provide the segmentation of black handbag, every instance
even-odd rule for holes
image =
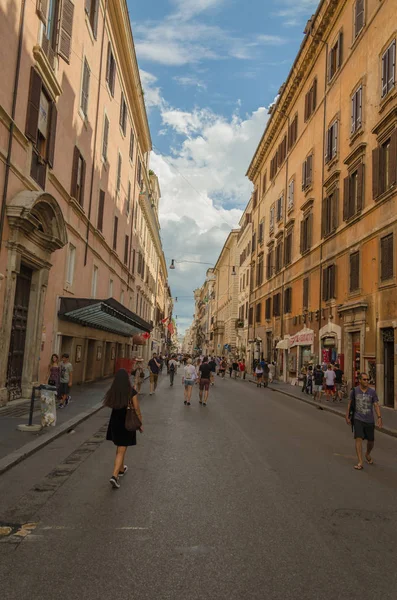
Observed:
[[[133,405],[132,398],[128,404],[126,413],[125,422],[125,426],[126,430],[131,432],[138,431],[142,427],[142,423]]]
[[[356,408],[356,400],[355,389],[353,386],[352,393],[352,398],[350,404],[349,415],[349,419],[351,423],[351,426],[353,432],[354,426],[354,416]]]

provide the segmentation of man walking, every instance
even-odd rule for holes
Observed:
[[[359,386],[352,389],[346,414],[346,422],[352,426],[354,430],[355,445],[358,461],[358,463],[353,467],[357,470],[363,470],[362,440],[367,439],[367,450],[365,454],[366,462],[370,465],[374,464],[371,455],[374,445],[374,433],[375,429],[374,410],[377,416],[377,426],[381,428],[383,426],[378,397],[374,389],[369,387],[369,376],[365,373],[360,373]]]
[[[149,361],[148,365],[150,372],[150,391],[149,395],[152,395],[155,391],[157,387],[158,377],[160,369],[160,363],[157,358],[157,354],[153,353],[152,359]]]
[[[174,378],[177,371],[177,366],[178,366],[175,355],[172,355],[171,358],[168,363],[168,371],[170,378],[170,386],[173,386],[174,382]]]
[[[331,396],[334,400],[335,392],[335,385],[336,375],[334,370],[332,369],[332,365],[328,363],[328,367],[324,374],[324,378],[325,382],[327,401]]]
[[[60,401],[59,408],[63,409],[69,402],[69,393],[72,386],[72,377],[73,369],[72,365],[69,360],[69,354],[65,353],[62,356],[62,361],[60,367],[60,382],[59,391]]]
[[[343,370],[341,369],[339,364],[336,364],[334,370],[335,374],[335,378],[336,396],[338,398],[339,402],[342,402],[342,390],[344,374]]]
[[[204,357],[202,363],[199,368],[199,403],[205,406],[207,405],[211,376],[211,368],[208,362],[208,358]]]

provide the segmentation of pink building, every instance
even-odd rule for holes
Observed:
[[[161,244],[157,214],[160,192],[156,176],[148,168],[151,140],[126,1],[88,0],[0,0],[0,37],[2,41],[2,84],[0,88],[0,340],[0,404],[16,397],[29,397],[33,383],[45,381],[51,354],[68,352],[74,367],[74,382],[79,383],[112,374],[117,360],[138,355],[147,356],[152,348],[161,349],[161,332],[155,319],[171,310],[169,294],[158,294],[159,281],[166,290],[167,271]],[[152,332],[154,326],[158,340],[143,341],[140,334]]]

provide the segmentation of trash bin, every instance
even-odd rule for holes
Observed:
[[[40,386],[41,408],[41,423],[42,427],[52,426],[56,426],[56,396],[57,388],[54,386],[43,384]]]

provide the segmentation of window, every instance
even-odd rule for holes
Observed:
[[[45,185],[47,164],[53,169],[54,161],[57,119],[57,111],[55,103],[51,101],[50,97],[43,84],[40,75],[32,66],[31,70],[25,133],[27,138],[33,142],[33,147],[31,167],[31,177],[44,189]]]
[[[289,229],[286,235],[285,242],[285,251],[284,262],[285,266],[291,264],[292,260],[292,236],[293,232],[291,227],[291,229]]]
[[[341,31],[338,36],[337,40],[331,48],[328,58],[329,63],[328,64],[328,81],[331,81],[334,76],[342,64],[342,54],[343,38],[343,34]]]
[[[279,292],[278,294],[274,295],[273,300],[273,316],[275,317],[279,317],[281,313],[281,305],[280,307],[281,301],[281,296]]]
[[[313,172],[313,154],[310,154],[303,163],[302,168],[302,190],[306,191],[312,186]]]
[[[253,307],[250,307],[249,310],[249,325],[253,325]]]
[[[253,208],[255,209],[257,205],[258,199],[258,191],[256,188],[253,193]]]
[[[125,235],[124,255],[124,264],[127,265],[128,263],[129,244],[129,236],[127,235]]]
[[[351,133],[353,134],[357,131],[362,127],[362,88],[361,84],[354,93],[351,99]]]
[[[302,254],[310,250],[312,242],[312,221],[313,217],[312,213],[310,213],[304,217],[301,223],[300,247],[300,251]]]
[[[256,323],[260,323],[261,321],[261,303],[258,303],[256,306]]]
[[[277,172],[278,166],[278,153],[276,150],[276,152],[272,159],[271,158],[270,167],[270,179],[272,180],[275,176]]]
[[[338,122],[336,119],[329,128],[327,132],[326,141],[325,158],[325,162],[327,163],[334,159],[337,155],[338,147]]]
[[[118,218],[116,215],[114,218],[113,237],[113,250],[116,251],[117,249],[117,244],[118,226]]]
[[[106,73],[106,81],[108,85],[111,94],[113,98],[114,95],[115,83],[116,69],[116,65],[110,42],[108,44],[107,64]]]
[[[279,222],[282,220],[283,216],[283,199],[284,201],[283,194],[277,199],[276,208],[276,221]]]
[[[360,264],[360,254],[358,250],[350,255],[350,293],[357,291],[359,288],[359,278],[360,274],[359,270]]]
[[[91,294],[92,298],[96,298],[97,289],[98,271],[98,267],[94,265],[93,270],[92,281]]]
[[[364,186],[364,166],[361,162],[355,171],[352,172],[345,178],[344,182],[343,219],[347,220],[360,212],[363,206],[363,198],[364,194],[363,190]]]
[[[67,273],[66,282],[70,285],[72,285],[74,280],[75,263],[76,255],[76,248],[73,244],[69,244],[68,262],[67,265]]]
[[[307,277],[303,279],[303,309],[308,309],[309,305],[309,278]]]
[[[131,183],[129,180],[128,185],[128,189],[126,201],[126,212],[127,216],[129,215],[131,206],[131,192],[132,186],[131,188]]]
[[[375,199],[397,184],[397,129],[395,129],[390,137],[379,146],[373,150],[373,171],[372,175],[373,181],[373,196]]]
[[[275,252],[275,272],[278,273],[281,269],[283,265],[283,242],[281,241],[277,244]]]
[[[133,275],[135,272],[135,265],[136,257],[136,253],[135,249],[133,249],[132,254],[132,270],[131,268]]]
[[[333,264],[323,269],[323,300],[328,301],[336,297],[335,280],[335,276],[336,268],[334,264]]]
[[[277,154],[278,166],[279,167],[281,167],[285,160],[287,155],[287,136],[285,135],[282,141],[279,145]]]
[[[266,266],[267,279],[270,279],[273,275],[273,253],[274,253],[273,249],[270,249],[267,256],[267,268]]]
[[[90,81],[90,69],[86,58],[84,61],[83,74],[81,94],[80,104],[80,108],[85,118],[87,118],[88,112],[89,87]]]
[[[91,27],[93,34],[96,39],[97,36],[98,17],[99,7],[99,0],[85,0],[85,10],[87,14]]]
[[[289,151],[293,147],[297,140],[298,134],[298,115],[296,114],[293,120],[290,124],[288,130],[288,149]]]
[[[129,153],[129,157],[132,162],[133,162],[134,148],[134,134],[132,128],[131,128],[130,132],[130,136]]]
[[[364,18],[364,0],[356,0],[354,7],[354,36],[356,39],[363,28],[365,23]]]
[[[267,172],[265,172],[263,176],[262,189],[262,193],[263,195],[266,191],[267,183]]]
[[[120,191],[121,187],[121,178],[122,162],[122,158],[120,152],[118,155],[117,180],[116,181],[116,189],[117,195]]]
[[[140,158],[138,158],[137,175],[137,180],[139,185],[141,186],[142,182],[142,166]]]
[[[252,251],[254,252],[256,248],[256,232],[254,232],[252,236]]]
[[[74,154],[72,170],[71,187],[71,195],[83,208],[84,200],[85,176],[86,168],[86,164],[76,145],[74,149]]]
[[[112,298],[113,296],[113,281],[111,278],[109,281],[109,293],[108,291],[109,298]]]
[[[258,262],[256,268],[256,286],[258,286],[262,285],[263,281],[263,254],[261,254],[258,258]]]
[[[97,222],[97,228],[101,233],[103,230],[103,224],[104,210],[105,196],[105,192],[104,190],[100,190],[99,195],[98,211]]]
[[[292,312],[292,289],[293,288],[289,287],[284,290],[284,314],[287,314]]]
[[[64,0],[62,3],[58,0],[37,0],[37,11],[40,18],[44,25],[45,29],[42,40],[42,48],[49,61],[51,67],[55,68],[55,56],[57,52],[65,61],[69,63],[71,48],[74,11],[74,3],[70,0]]]
[[[393,234],[389,234],[381,239],[381,282],[386,281],[393,278],[394,272],[394,267],[393,244]]]
[[[269,232],[273,234],[275,222],[275,207],[273,204],[270,209],[269,226]]]
[[[288,211],[290,211],[293,209],[294,205],[294,195],[295,183],[295,179],[293,179],[289,182],[288,189]]]
[[[108,158],[108,149],[109,127],[109,120],[106,114],[105,113],[104,120],[103,138],[102,147],[102,157],[105,162],[107,162]]]
[[[338,189],[335,189],[325,197],[322,202],[322,238],[336,231],[338,224],[338,213],[339,197],[339,193]]]
[[[120,112],[119,121],[119,122],[122,132],[124,136],[126,135],[127,115],[127,107],[124,96],[123,92],[121,92]]]
[[[304,117],[305,123],[309,119],[314,112],[317,104],[317,79],[315,79],[311,87],[305,96],[305,108]]]
[[[261,244],[263,243],[264,239],[264,224],[263,220],[259,223],[258,236],[258,243]]]
[[[270,320],[271,318],[271,298],[267,298],[266,300],[265,307],[265,318],[266,320]]]
[[[382,98],[386,96],[395,86],[396,53],[396,40],[394,40],[387,49],[382,56]]]

